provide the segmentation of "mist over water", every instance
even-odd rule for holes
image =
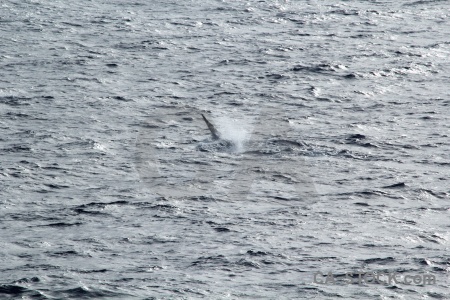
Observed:
[[[59,1],[27,0],[0,2],[0,133],[0,299],[433,299],[447,299],[449,282],[449,240],[450,93],[448,87],[450,70],[449,1],[120,1]],[[358,283],[358,273],[397,274],[396,281]],[[221,140],[214,140],[200,114],[204,114],[222,134]],[[424,282],[424,276],[434,276],[435,283]]]
[[[251,123],[248,123],[250,120],[242,118],[238,119],[232,117],[226,116],[221,116],[213,119],[220,133],[222,138],[231,141],[233,144],[232,151],[238,153],[245,151],[245,143],[249,141],[251,136],[251,132],[252,128]]]

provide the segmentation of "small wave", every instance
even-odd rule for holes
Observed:
[[[17,96],[0,96],[0,103],[12,106],[26,106],[30,105],[32,98]]]
[[[36,299],[40,300],[47,299],[54,299],[46,295],[40,291],[18,285],[16,284],[26,284],[35,283],[40,281],[36,276],[31,278],[24,278],[17,281],[12,284],[4,284],[0,285],[0,299]]]
[[[382,188],[394,189],[401,188],[405,188],[406,186],[407,185],[403,182],[399,182],[401,183],[392,184],[392,185],[385,186]]]
[[[129,296],[122,293],[113,292],[105,289],[89,288],[85,286],[81,286],[83,287],[78,287],[70,289],[64,290],[60,290],[53,293],[55,296],[67,299],[94,299],[107,298],[111,299],[113,298],[117,298]]]

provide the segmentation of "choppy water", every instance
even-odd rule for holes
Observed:
[[[1,1],[0,6],[0,126],[1,130],[0,299],[129,299],[449,299],[450,243],[449,165],[450,81],[449,1],[125,1]],[[347,284],[342,280],[345,274],[359,272],[398,273],[400,278],[425,274],[435,276],[436,284]],[[212,140],[200,114],[206,115],[236,147],[223,147]],[[337,284],[313,282],[316,272],[336,274]]]

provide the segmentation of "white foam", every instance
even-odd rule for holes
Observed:
[[[228,116],[219,116],[214,118],[214,122],[218,129],[223,139],[231,141],[235,146],[235,152],[243,152],[245,148],[245,144],[250,138],[252,130],[252,125],[249,119],[241,118],[235,118]]]

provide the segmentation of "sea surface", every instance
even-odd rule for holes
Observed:
[[[6,0],[0,2],[0,299],[450,299],[450,1],[355,1],[268,1],[204,0],[162,1],[86,0],[82,1]],[[201,113],[218,129],[222,139],[213,140]]]

